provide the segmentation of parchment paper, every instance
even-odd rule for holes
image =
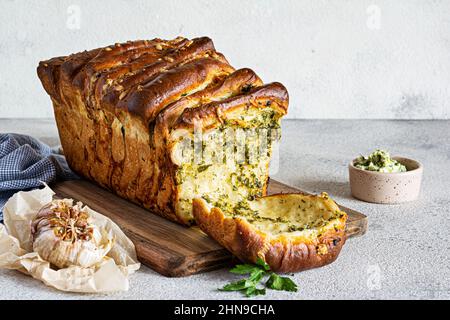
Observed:
[[[54,193],[46,184],[44,188],[26,192],[19,192],[12,196],[5,205],[3,210],[4,216],[4,225],[0,223],[0,268],[16,269],[43,282],[47,285],[63,291],[91,293],[101,293],[128,290],[129,286],[128,276],[138,270],[140,265],[137,259],[134,245],[113,221],[101,214],[87,207],[94,224],[111,232],[115,238],[115,242],[112,248],[102,262],[90,268],[85,268],[74,266],[57,270],[51,268],[49,263],[32,250],[31,227],[31,221],[42,207],[52,201]]]

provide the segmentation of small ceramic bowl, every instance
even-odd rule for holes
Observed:
[[[423,170],[423,166],[417,161],[411,159],[400,157],[392,157],[407,167],[407,171],[398,173],[384,173],[359,169],[354,166],[355,158],[349,165],[349,175],[351,191],[352,195],[356,198],[367,202],[389,204],[405,202],[414,200],[418,197],[420,190]]]

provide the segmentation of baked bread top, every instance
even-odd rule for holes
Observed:
[[[207,37],[195,38],[191,40],[181,37],[171,40],[158,39],[131,41],[40,62],[38,69],[38,74],[46,91],[54,100],[68,102],[81,97],[89,108],[100,106],[116,114],[123,112],[139,116],[146,125],[153,121],[160,112],[169,105],[183,98],[202,91],[216,83],[225,82],[235,71],[222,54],[215,50],[212,40]],[[206,118],[205,125],[223,111],[231,109],[235,106],[257,100],[261,103],[265,100],[278,99],[277,107],[282,114],[286,113],[288,102],[287,90],[278,82],[255,88],[251,85],[242,88],[242,94],[228,99],[207,99],[207,103],[198,108],[184,110],[177,124],[181,126],[190,126],[194,119]],[[241,69],[253,73],[250,69]],[[256,84],[262,85],[259,79]]]

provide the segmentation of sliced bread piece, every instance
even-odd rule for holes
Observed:
[[[323,266],[332,262],[336,259],[346,239],[345,230],[347,214],[339,209],[336,203],[325,193],[318,195],[290,194],[280,194],[262,197],[252,201],[242,201],[235,205],[223,205],[213,204],[199,197],[193,200],[193,212],[196,222],[202,230],[221,244],[241,260],[246,262],[255,263],[258,257],[268,263],[273,271],[284,272],[294,272]]]

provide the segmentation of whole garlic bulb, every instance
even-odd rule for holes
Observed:
[[[38,253],[40,257],[59,268],[64,268],[73,265],[84,267],[89,267],[95,265],[103,259],[112,247],[113,241],[112,236],[93,224],[88,212],[80,201],[74,206],[72,200],[68,199],[55,200],[41,209],[33,220],[31,228],[33,240],[33,250]]]

